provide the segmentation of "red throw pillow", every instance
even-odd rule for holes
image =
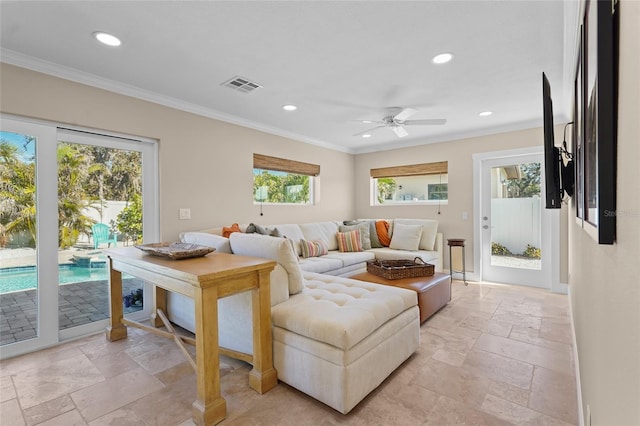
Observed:
[[[388,232],[389,230],[389,223],[386,221],[375,221],[376,232],[381,245],[387,247],[390,245],[391,239]]]
[[[242,232],[238,224],[236,222],[229,227],[223,227],[222,232],[222,236],[228,238],[232,232]]]

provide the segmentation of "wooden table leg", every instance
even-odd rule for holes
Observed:
[[[106,329],[106,338],[110,341],[116,341],[127,337],[127,327],[122,323],[123,315],[122,280],[122,272],[113,269],[113,260],[108,257],[109,273],[110,309],[110,314],[109,325]]]
[[[249,374],[249,383],[252,388],[261,394],[266,392],[277,385],[277,373],[273,365],[271,318],[270,287],[270,272],[260,271],[258,274],[258,288],[252,290],[253,345],[253,368]]]
[[[155,285],[154,284],[153,297],[153,304],[151,312],[152,324],[156,327],[161,327],[164,325],[162,320],[157,313],[159,308],[162,312],[167,312],[167,291],[164,289]]]
[[[226,401],[222,397],[220,391],[219,358],[218,347],[218,324],[217,289],[215,286],[204,289],[200,288],[195,289],[194,299],[195,307],[197,383],[197,398],[193,405],[193,418],[197,425],[213,425],[223,420],[226,415]]]

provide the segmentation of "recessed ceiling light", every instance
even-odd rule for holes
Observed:
[[[284,105],[282,108],[287,111],[293,111],[297,110],[297,106],[290,104],[288,105]]]
[[[481,117],[485,117],[489,116],[493,114],[493,112],[489,111],[486,111],[479,113],[480,118]]]
[[[371,136],[371,134],[363,134],[362,137],[365,138],[370,138]]]
[[[121,40],[116,37],[110,34],[103,32],[95,32],[93,34],[96,39],[102,43],[106,45],[114,47],[122,45],[121,44]]]
[[[434,64],[443,64],[448,62],[452,60],[453,56],[453,54],[449,53],[444,53],[436,55],[432,60]]]

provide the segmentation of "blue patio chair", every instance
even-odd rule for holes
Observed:
[[[107,243],[109,248],[111,243],[113,243],[115,248],[117,245],[117,234],[110,235],[109,226],[103,223],[97,223],[92,226],[93,241],[94,243],[94,249],[98,249],[99,245],[102,243]]]

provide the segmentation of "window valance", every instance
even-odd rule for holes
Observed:
[[[371,169],[370,172],[372,178],[398,177],[405,176],[413,176],[437,174],[444,174],[448,173],[448,161],[443,161],[441,162],[436,162],[399,166]]]
[[[278,171],[295,174],[313,176],[318,176],[320,172],[320,166],[318,165],[292,160],[275,157],[254,153],[253,156],[253,168],[257,169],[261,169],[274,171]]]

